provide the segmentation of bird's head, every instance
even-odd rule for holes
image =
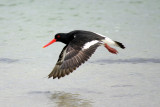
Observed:
[[[50,45],[55,42],[61,42],[65,44],[68,44],[73,38],[69,35],[66,34],[68,33],[60,33],[56,34],[54,39],[49,42],[49,43],[42,47],[44,48]]]

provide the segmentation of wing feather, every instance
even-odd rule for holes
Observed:
[[[50,77],[48,78],[53,77],[53,79],[57,77],[58,79],[65,76],[66,75],[70,74],[71,73],[83,63],[88,60],[95,51],[100,44],[101,43],[97,43],[91,46],[87,49],[82,50],[84,49],[75,48],[74,46],[74,48],[69,45],[64,47],[55,66],[51,73],[47,76]]]

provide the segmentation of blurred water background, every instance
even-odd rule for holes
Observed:
[[[159,107],[160,105],[160,25],[160,0],[0,0],[0,106],[3,107]],[[54,38],[54,34],[61,32],[68,32],[75,29],[87,30],[97,32],[107,36],[113,39],[121,42],[126,46],[125,50],[118,49],[119,53],[117,56],[110,53],[103,47],[99,47],[90,60],[81,66],[71,74],[60,79],[48,79],[47,76],[53,68],[64,45],[61,43],[56,43],[44,49],[41,47]]]

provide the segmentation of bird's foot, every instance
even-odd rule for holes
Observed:
[[[104,43],[105,47],[109,50],[108,51],[114,54],[117,54],[119,52],[117,50],[109,46],[109,45],[105,43],[105,45]]]

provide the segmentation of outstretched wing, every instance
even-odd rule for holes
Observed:
[[[96,42],[88,44],[88,46],[85,44],[82,45],[84,46],[80,48],[80,46],[71,45],[73,42],[68,45],[66,45],[63,49],[55,66],[51,73],[47,76],[50,77],[48,78],[53,77],[53,79],[57,77],[58,79],[65,76],[66,75],[70,74],[72,72],[77,68],[83,63],[88,60],[95,51],[100,44],[97,40]]]

